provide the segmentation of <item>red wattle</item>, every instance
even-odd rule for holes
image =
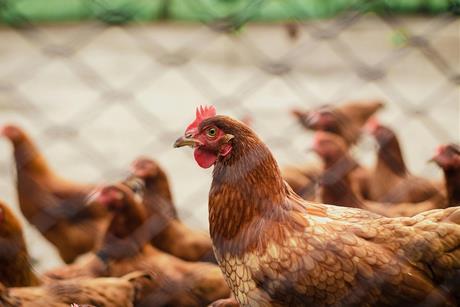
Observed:
[[[194,155],[195,159],[199,166],[206,169],[214,165],[217,160],[217,155],[209,151],[201,149],[199,147],[194,150]]]

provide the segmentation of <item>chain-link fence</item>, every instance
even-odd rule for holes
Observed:
[[[170,176],[175,200],[181,218],[192,227],[207,229],[207,198],[211,176],[197,167],[189,151],[173,150],[172,144],[193,118],[195,106],[202,104],[214,104],[219,112],[241,118],[250,117],[254,128],[272,150],[281,165],[301,163],[316,158],[304,153],[310,137],[289,113],[293,107],[307,108],[327,103],[339,103],[354,99],[380,99],[387,104],[380,115],[383,122],[397,129],[410,167],[415,173],[439,178],[440,170],[425,163],[437,144],[459,140],[460,22],[455,14],[455,2],[447,2],[443,12],[433,15],[399,15],[386,7],[370,11],[366,8],[374,2],[360,3],[365,9],[331,9],[315,15],[337,15],[327,19],[307,19],[308,11],[299,17],[292,8],[284,10],[282,16],[293,15],[289,22],[260,23],[248,21],[264,20],[259,14],[263,0],[225,15],[219,10],[214,11],[208,2],[196,2],[193,7],[175,8],[186,15],[197,11],[206,16],[201,23],[167,22],[118,24],[125,21],[136,21],[136,13],[146,13],[145,9],[122,11],[104,9],[105,1],[81,1],[72,4],[92,2],[100,8],[97,14],[99,21],[51,24],[42,21],[60,19],[30,14],[15,1],[0,1],[1,18],[11,24],[0,28],[0,123],[15,122],[23,126],[36,142],[55,170],[67,178],[84,182],[104,182],[122,178],[131,160],[144,153],[158,160]],[[1,198],[16,205],[15,177],[11,149],[8,143],[2,141],[0,153]],[[37,259],[42,269],[55,265],[59,258],[50,256],[52,247],[28,226],[26,234],[32,255]],[[369,140],[363,140],[356,153],[369,164],[373,160],[374,151]],[[156,9],[158,19],[170,16],[173,9],[159,5]],[[91,19],[90,13],[82,14],[73,19]],[[284,7],[278,3],[278,12]]]

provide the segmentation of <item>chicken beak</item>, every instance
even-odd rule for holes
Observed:
[[[174,144],[174,148],[178,148],[180,147],[187,146],[194,147],[198,145],[201,145],[201,143],[199,140],[195,139],[191,136],[182,136],[177,139]]]

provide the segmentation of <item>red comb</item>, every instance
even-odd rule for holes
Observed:
[[[196,109],[196,117],[194,121],[187,127],[186,132],[186,133],[195,132],[202,121],[208,118],[212,117],[216,115],[216,110],[214,106],[201,106]]]
[[[443,153],[444,149],[445,149],[445,145],[440,145],[436,147],[436,154],[440,154]]]

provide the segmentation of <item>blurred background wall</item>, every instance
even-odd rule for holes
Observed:
[[[20,124],[29,132],[54,168],[66,177],[84,182],[103,182],[117,180],[125,175],[130,161],[142,154],[155,158],[162,164],[170,176],[175,199],[181,218],[191,226],[207,230],[207,198],[212,172],[199,169],[190,150],[173,150],[172,144],[194,117],[194,108],[201,104],[214,104],[220,113],[251,120],[252,125],[272,150],[281,165],[316,161],[316,157],[306,152],[312,135],[299,126],[290,113],[291,108],[307,108],[327,103],[340,103],[356,99],[380,99],[387,104],[380,114],[381,121],[395,128],[400,136],[410,169],[415,173],[434,178],[440,178],[440,169],[427,163],[437,144],[460,140],[460,27],[458,1],[427,1],[258,1],[215,0],[201,1],[168,1],[2,0],[0,7],[0,125],[9,122]],[[18,211],[15,187],[15,174],[10,143],[0,140],[0,196]],[[26,226],[28,246],[40,271],[61,263],[53,248],[33,228]],[[354,151],[368,166],[373,164],[375,147],[371,140],[365,138]]]

